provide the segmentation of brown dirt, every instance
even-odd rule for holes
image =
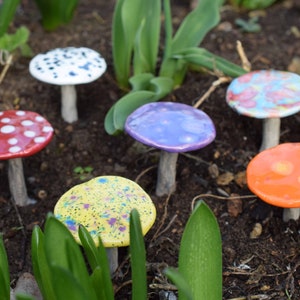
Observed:
[[[111,105],[122,95],[114,80],[111,50],[111,20],[113,9],[113,1],[81,1],[73,21],[68,25],[50,33],[44,31],[40,25],[38,12],[32,4],[25,3],[15,20],[14,26],[27,25],[31,32],[29,44],[35,53],[44,52],[55,47],[84,46],[99,50],[108,62],[108,69],[104,76],[94,83],[78,86],[79,121],[72,125],[65,124],[60,117],[60,88],[44,84],[31,77],[28,71],[29,58],[16,57],[0,87],[0,110],[12,108],[36,111],[45,116],[55,128],[55,137],[47,148],[34,156],[24,159],[25,172],[29,194],[39,200],[37,204],[15,210],[11,202],[7,178],[7,166],[5,162],[0,162],[0,230],[4,235],[13,283],[23,272],[31,272],[30,247],[30,236],[34,224],[43,225],[47,212],[52,211],[56,202],[63,193],[82,181],[74,174],[73,169],[78,166],[93,166],[92,176],[119,175],[136,181],[150,194],[157,208],[158,217],[155,225],[145,238],[149,264],[149,283],[157,283],[157,277],[165,281],[160,272],[164,265],[176,266],[180,238],[191,211],[191,204],[194,197],[201,194],[226,195],[251,195],[244,180],[243,173],[249,161],[258,151],[261,134],[261,122],[245,117],[239,116],[225,104],[226,84],[217,89],[201,107],[214,120],[217,130],[217,138],[212,144],[204,149],[179,156],[178,164],[177,191],[171,197],[167,206],[165,197],[158,198],[154,194],[158,151],[137,152],[133,149],[134,142],[128,135],[113,137],[106,134],[103,125],[104,116]],[[300,235],[300,222],[291,221],[287,223],[282,222],[282,210],[264,204],[257,198],[241,198],[237,201],[220,199],[216,197],[203,197],[214,212],[219,222],[223,241],[224,299],[239,297],[243,299],[300,299]],[[235,48],[237,39],[241,41],[252,64],[252,69],[272,68],[286,71],[294,57],[300,57],[300,42],[299,31],[300,1],[280,1],[263,12],[259,20],[262,30],[257,33],[243,33],[234,23],[237,17],[248,19],[248,14],[228,6],[222,12],[222,23],[209,34],[201,46],[240,64]],[[190,71],[183,86],[164,99],[192,104],[205,92],[216,78]],[[281,142],[299,142],[299,114],[282,120]],[[188,3],[177,0],[173,4],[174,24],[178,24],[189,10]],[[213,164],[217,167],[221,175],[230,172],[236,179],[228,182],[212,178],[208,168]],[[130,299],[130,287],[126,285],[117,292],[116,299]],[[249,237],[255,223],[262,223],[262,234],[254,240]],[[122,249],[121,258],[125,275],[127,270],[126,249]],[[159,289],[149,288],[149,299],[158,299]],[[152,240],[159,228],[166,229],[156,240]],[[130,276],[116,282],[116,287],[120,287]],[[256,298],[250,298],[254,295],[266,295]],[[150,171],[144,171],[153,166]]]

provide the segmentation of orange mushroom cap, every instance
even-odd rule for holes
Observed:
[[[269,149],[264,150],[252,159],[247,168],[247,182],[249,189],[261,199],[266,202],[275,206],[286,208],[300,208],[300,143],[284,143]]]

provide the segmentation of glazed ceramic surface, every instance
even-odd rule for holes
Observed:
[[[59,85],[72,85],[92,82],[101,76],[106,71],[106,63],[102,56],[97,52],[91,49],[82,47],[81,48],[69,47],[67,48],[58,48],[47,52],[43,54],[39,54],[32,59],[29,66],[29,71],[35,78],[44,82]]]
[[[3,160],[13,158],[23,157],[32,155],[41,150],[51,141],[54,132],[52,127],[48,121],[43,117],[35,112],[15,110],[8,110],[6,111],[0,111],[0,159]]]
[[[84,225],[90,233],[97,245],[99,235],[105,247],[110,247],[129,246],[129,219],[131,210],[135,208],[139,211],[143,234],[146,234],[153,224],[156,216],[156,209],[150,198],[140,186],[134,182],[125,178],[117,176],[101,176],[76,186],[72,188],[61,197],[54,208],[54,213],[57,218],[66,225],[79,244],[78,230],[79,224]]]
[[[247,168],[247,181],[249,189],[265,202],[279,207],[292,208],[300,207],[300,165],[299,161],[300,155],[300,143],[285,143],[263,151],[252,159]]]
[[[170,152],[183,152],[200,149],[211,143],[215,139],[216,133],[214,125],[209,116],[202,111],[185,104],[169,102],[158,102],[144,105],[133,112],[126,120],[125,127],[126,132],[138,141],[147,145]]]
[[[294,73],[271,70],[263,70],[259,71],[254,71],[243,75],[233,80],[227,89],[226,100],[229,105],[230,106],[239,113],[247,116],[259,118],[266,118],[283,117],[288,116],[300,111],[300,76]]]

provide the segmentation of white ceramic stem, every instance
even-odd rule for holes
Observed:
[[[167,152],[162,150],[160,154],[160,158],[159,162],[157,179],[156,190],[156,195],[159,196],[168,195],[175,191],[176,187],[176,166],[178,158],[178,153],[173,153]]]
[[[13,199],[18,206],[25,206],[32,203],[32,200],[28,197],[27,192],[24,176],[22,159],[20,158],[14,158],[8,160],[8,175],[10,191]]]
[[[283,220],[284,222],[288,222],[290,220],[298,220],[300,216],[300,208],[284,208],[283,211]]]
[[[263,124],[262,143],[260,148],[260,152],[262,151],[278,145],[279,144],[280,136],[280,125],[281,121],[280,118],[268,118],[263,120]]]
[[[118,248],[116,247],[112,247],[110,248],[106,248],[106,251],[109,264],[110,268],[110,274],[113,275],[117,269],[118,267]]]
[[[74,85],[62,85],[61,88],[62,97],[61,102],[61,111],[62,117],[66,122],[70,123],[74,122],[78,120],[77,103],[76,104],[77,97],[76,90]]]

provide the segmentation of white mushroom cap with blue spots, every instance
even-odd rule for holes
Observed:
[[[29,70],[32,76],[41,81],[52,84],[61,85],[74,85],[92,82],[98,78],[105,72],[107,66],[103,57],[97,52],[91,49],[83,47],[78,48],[72,47],[65,48],[58,48],[36,56],[30,61]]]

